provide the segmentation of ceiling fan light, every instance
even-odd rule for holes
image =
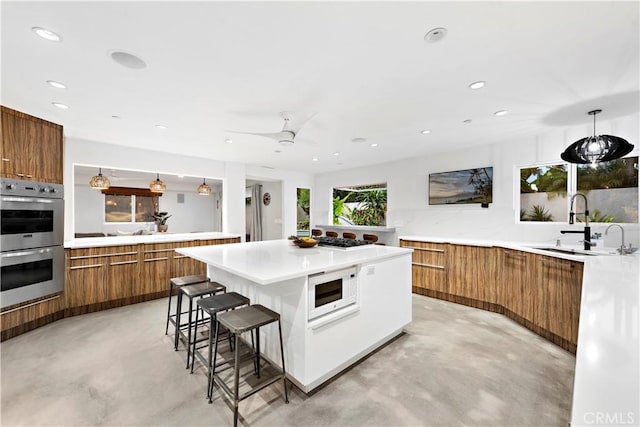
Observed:
[[[159,174],[157,174],[157,179],[151,182],[149,187],[151,192],[158,193],[164,193],[166,190],[166,186],[164,182],[159,179]]]
[[[284,140],[279,140],[279,143],[284,146],[292,146],[294,143],[295,142],[291,139],[282,139]]]
[[[203,183],[199,185],[198,189],[197,187],[197,192],[199,195],[203,195],[206,196],[210,195],[212,191],[211,187],[207,184],[206,183],[206,179],[203,178]]]
[[[99,168],[99,174],[95,176],[92,177],[89,182],[91,188],[100,190],[104,189],[108,189],[110,186],[110,182],[108,178],[102,175],[101,170],[101,168]]]
[[[634,146],[624,139],[616,136],[608,135],[595,135],[595,116],[603,110],[594,110],[587,113],[594,116],[594,132],[593,136],[586,137],[579,140],[570,145],[561,155],[562,159],[570,163],[585,164],[592,164],[614,160],[622,157],[629,153],[633,150]]]

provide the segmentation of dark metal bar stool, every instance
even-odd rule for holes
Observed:
[[[216,359],[218,348],[218,337],[222,326],[235,336],[234,355],[233,366],[226,367],[224,370],[233,368],[233,383],[230,387],[221,375],[223,370],[216,370],[213,375],[214,382],[229,398],[233,399],[234,409],[234,427],[238,422],[238,406],[239,402],[281,379],[283,383],[285,402],[289,404],[286,383],[286,375],[281,323],[279,314],[261,305],[256,304],[219,314],[217,317],[218,321],[215,325],[214,354],[213,366],[216,366]],[[262,360],[272,371],[270,375],[256,383],[252,381],[244,381],[244,385],[250,387],[240,395],[240,367],[241,363],[240,352],[241,345],[240,334],[247,332],[256,333],[255,348],[252,358],[254,365],[253,375],[260,379],[261,364],[260,349],[260,340],[259,327],[278,321],[278,328],[281,354],[282,370],[278,369],[266,360]]]
[[[338,237],[338,233],[334,231],[326,231],[325,234],[328,237],[336,237],[336,238]]]
[[[356,239],[356,234],[351,232],[343,232],[343,238],[348,239]]]
[[[207,396],[211,403],[211,386],[213,375],[215,368],[212,364],[215,333],[215,324],[217,321],[217,314],[243,306],[250,304],[250,300],[241,294],[234,292],[229,292],[205,298],[202,298],[197,301],[198,310],[197,308],[194,330],[194,337],[191,355],[191,374],[193,372],[196,356],[207,368],[208,383],[207,388]],[[201,341],[197,339],[197,335],[199,319],[199,314],[201,310],[209,316],[208,352],[207,358],[198,350],[197,343]],[[228,333],[230,343],[231,345],[231,337]]]
[[[178,308],[176,317],[176,321],[174,349],[177,350],[180,339],[185,340],[185,346],[187,350],[187,363],[186,368],[188,368],[191,348],[191,340],[193,303],[193,299],[198,297],[209,296],[222,292],[226,292],[226,287],[216,282],[210,281],[208,282],[195,284],[181,287],[178,296]],[[181,327],[181,314],[182,298],[184,294],[189,300],[188,316],[187,331],[186,337],[183,330]]]
[[[169,295],[165,334],[166,336],[168,333],[168,328],[171,321],[175,326],[175,318],[177,314],[171,314],[171,304],[174,287],[175,288],[179,289],[183,286],[206,282],[209,280],[205,275],[188,275],[190,276],[185,276],[173,278],[170,279]],[[180,309],[180,306],[177,307]]]

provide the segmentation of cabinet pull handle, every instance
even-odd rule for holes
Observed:
[[[86,269],[93,268],[101,267],[104,265],[102,264],[90,264],[92,265],[81,266],[77,266],[69,267],[70,270]]]
[[[133,261],[128,261],[116,262],[110,263],[111,266],[122,265],[131,264],[135,264],[139,262],[136,260]]]
[[[164,260],[168,260],[168,257],[162,257],[158,258],[155,258],[145,259],[144,262],[159,261]]]
[[[174,255],[174,259],[188,258],[188,256],[182,255]]]
[[[168,252],[176,250],[174,249],[176,248],[172,248],[168,249],[164,249],[150,250],[145,250],[144,253],[151,253]]]
[[[430,268],[440,269],[444,270],[446,268],[443,266],[435,265],[431,264],[417,263],[412,263],[412,265],[413,265]]]
[[[21,306],[8,310],[4,311],[0,314],[3,315],[20,310],[40,304],[60,298],[60,295],[55,295],[55,296],[45,299],[41,300],[25,305]]]
[[[505,250],[503,251],[505,255],[517,258],[526,258],[526,255],[510,251]]]
[[[561,261],[557,261],[546,258],[541,258],[540,261],[543,264],[551,266],[560,267],[565,266],[568,264],[565,262]],[[575,264],[571,263],[569,264],[570,268],[575,268]]]
[[[445,252],[443,249],[427,248],[409,247],[415,250],[433,252],[439,253],[443,253]]]
[[[28,178],[32,178],[33,176],[29,174],[27,174],[26,177]]]

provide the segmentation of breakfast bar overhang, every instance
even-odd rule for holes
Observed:
[[[250,299],[252,304],[261,304],[281,314],[287,377],[305,392],[309,392],[400,334],[411,321],[411,249],[373,245],[345,250],[325,247],[299,248],[286,239],[270,241],[176,249],[178,253],[189,256],[207,264],[209,277],[227,287],[228,291],[238,292]],[[276,365],[280,358],[277,326],[261,328],[261,352]]]

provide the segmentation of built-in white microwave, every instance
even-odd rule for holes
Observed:
[[[357,303],[358,286],[357,281],[356,267],[351,267],[346,269],[310,275],[308,279],[308,319],[312,320],[353,304]]]

